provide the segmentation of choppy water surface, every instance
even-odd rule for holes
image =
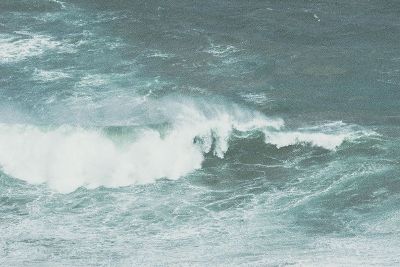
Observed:
[[[400,167],[400,1],[164,1],[2,0],[0,7],[0,266],[209,266],[361,265],[392,266],[400,264]]]

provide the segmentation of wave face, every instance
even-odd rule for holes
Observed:
[[[340,0],[336,1],[232,1],[32,0],[0,0],[0,266],[370,266],[398,266],[400,251],[399,212],[400,180],[400,145],[399,0],[373,1]]]

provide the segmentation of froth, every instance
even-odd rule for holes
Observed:
[[[0,63],[11,63],[18,62],[30,57],[41,56],[45,51],[52,50],[60,50],[66,52],[73,52],[72,49],[62,45],[61,42],[57,41],[50,37],[45,35],[41,35],[22,32],[17,32],[17,35],[13,35],[5,34],[0,35]]]
[[[330,150],[334,150],[340,146],[345,140],[354,140],[363,136],[372,135],[376,133],[362,129],[354,125],[349,125],[337,120],[336,122],[327,123],[315,126],[296,129],[298,130],[286,131],[264,131],[265,135],[265,142],[273,144],[279,148],[293,145],[304,144],[324,148]]]
[[[157,131],[146,131],[125,147],[119,147],[108,138],[98,131],[65,126],[52,130],[42,130],[36,127],[20,125],[1,125],[0,130],[0,160],[4,172],[13,176],[35,184],[47,182],[50,187],[62,192],[69,192],[81,186],[92,188],[102,185],[110,187],[152,182],[154,179],[164,177],[175,179],[199,167],[202,160],[202,153],[188,141],[171,136],[163,139]]]

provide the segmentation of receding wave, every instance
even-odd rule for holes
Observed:
[[[317,146],[332,150],[341,145],[343,141],[358,137],[362,134],[343,123],[326,124],[318,127],[298,129],[294,131],[285,129],[283,120],[269,118],[258,112],[246,110],[235,106],[227,108],[223,105],[199,105],[192,102],[180,102],[174,107],[171,103],[168,108],[175,108],[168,117],[167,127],[138,126],[122,135],[114,133],[109,127],[89,128],[74,126],[42,127],[23,124],[0,124],[0,165],[6,174],[35,184],[46,183],[51,188],[64,193],[70,192],[80,187],[95,188],[99,186],[114,187],[150,183],[160,178],[177,179],[201,168],[205,153],[210,153],[222,159],[229,148],[229,141],[234,134],[244,138],[253,132],[264,133],[265,142],[281,147],[299,144]]]

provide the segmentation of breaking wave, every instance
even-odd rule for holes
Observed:
[[[176,179],[201,168],[205,153],[210,153],[222,159],[229,148],[229,141],[234,134],[242,138],[253,132],[264,133],[265,142],[281,147],[299,144],[304,144],[332,150],[341,145],[343,141],[359,137],[361,133],[356,132],[342,123],[326,124],[318,127],[298,129],[294,131],[285,129],[283,120],[269,118],[258,112],[247,110],[234,105],[229,107],[219,104],[200,104],[186,101],[167,105],[171,113],[165,115],[167,121],[157,127],[151,126],[127,126],[116,128],[126,130],[115,131],[112,127],[88,128],[77,126],[65,125],[54,127],[44,127],[22,124],[0,124],[0,165],[4,173],[34,184],[47,183],[49,187],[60,192],[67,193],[80,187],[95,188],[100,186],[113,187],[150,183],[160,178]]]

